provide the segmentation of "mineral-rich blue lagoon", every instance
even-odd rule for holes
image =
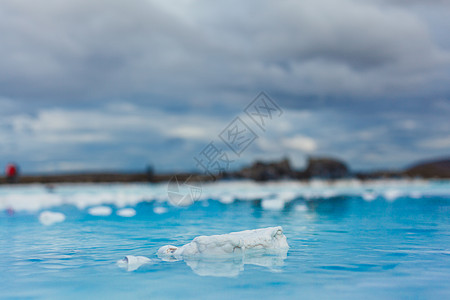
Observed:
[[[363,183],[350,180],[334,182],[313,181],[309,183],[287,182],[260,184],[248,182],[226,182],[203,185],[201,198],[188,207],[174,207],[167,200],[167,185],[159,185],[59,185],[49,188],[41,185],[19,186],[4,186],[0,188],[0,273],[0,299],[130,299],[134,298],[231,299],[332,299],[439,299],[450,298],[450,181],[376,181]],[[290,247],[286,257],[266,254],[245,261],[239,258],[210,259],[194,263],[185,261],[163,261],[155,255],[160,246],[169,244],[183,245],[200,235],[211,235],[281,225]],[[133,270],[119,267],[117,261],[128,255],[146,256],[152,261]],[[41,217],[44,210],[63,214],[65,218],[48,223]]]

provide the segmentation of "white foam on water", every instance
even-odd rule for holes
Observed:
[[[122,268],[128,271],[134,271],[140,268],[141,266],[151,264],[152,260],[146,257],[142,256],[137,256],[127,255],[129,256],[125,256],[122,260],[117,261],[117,265],[121,268]]]
[[[97,216],[107,216],[111,215],[112,211],[112,210],[110,207],[106,206],[97,206],[89,209],[88,212],[90,215]]]
[[[115,213],[119,216],[124,217],[132,217],[136,215],[136,213],[135,209],[129,208],[124,208],[119,210]]]
[[[62,222],[66,219],[66,217],[63,213],[57,212],[47,211],[43,211],[39,216],[39,220],[42,224],[47,226]]]
[[[164,214],[168,212],[168,209],[165,207],[157,206],[153,208],[153,212],[157,214]]]

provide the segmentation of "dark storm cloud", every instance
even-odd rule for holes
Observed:
[[[374,0],[232,1],[181,0],[176,2],[83,0],[45,1],[5,0],[0,3],[0,134],[5,142],[0,150],[3,157],[16,153],[48,153],[42,162],[56,156],[62,163],[51,168],[72,168],[78,162],[67,162],[67,157],[84,161],[87,152],[98,155],[112,148],[127,154],[120,164],[142,161],[147,157],[165,157],[165,164],[190,166],[182,154],[167,149],[191,151],[213,136],[261,90],[267,91],[287,110],[309,111],[315,127],[301,127],[302,119],[290,118],[290,130],[279,132],[288,148],[319,153],[341,152],[343,158],[358,162],[361,167],[372,166],[388,152],[398,164],[428,154],[442,154],[446,144],[437,140],[450,135],[442,108],[448,106],[450,93],[450,43],[445,30],[448,5],[446,1],[419,2]],[[56,145],[64,143],[63,152],[54,153],[38,141]],[[402,158],[395,154],[399,151],[411,151]],[[120,129],[115,125],[121,117],[125,120]],[[330,137],[331,126],[338,132]],[[120,162],[112,153],[111,161]],[[112,109],[117,103],[122,109]],[[153,118],[149,122],[144,112]],[[98,121],[86,122],[87,117]],[[179,128],[187,123],[187,129]]]
[[[372,4],[349,1],[282,1],[274,3],[269,1],[227,2],[220,5],[206,1],[181,1],[178,8],[147,1],[126,3],[119,1],[45,1],[39,3],[24,1],[2,1],[0,43],[1,91],[7,97],[68,100],[104,99],[110,97],[132,97],[138,95],[158,95],[170,93],[176,98],[184,97],[193,98],[193,94],[200,89],[215,93],[230,89],[278,89],[295,94],[332,95],[362,95],[368,92],[380,95],[391,92],[411,94],[411,86],[421,89],[449,64],[449,55],[434,45],[424,24],[414,15],[398,10],[384,10]]]

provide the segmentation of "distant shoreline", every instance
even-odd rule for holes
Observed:
[[[179,181],[183,182],[190,178],[189,181],[201,181],[206,182],[215,180],[232,179],[244,179],[258,181],[297,180],[326,179],[332,180],[341,179],[349,179],[353,178],[361,180],[386,179],[412,179],[416,178],[429,179],[450,179],[450,159],[431,161],[414,165],[406,170],[392,171],[355,172],[351,172],[345,163],[334,158],[324,157],[319,158],[309,158],[308,165],[304,170],[297,171],[292,168],[288,159],[283,159],[279,161],[265,162],[258,161],[249,166],[238,171],[230,172],[224,172],[219,175],[212,176],[193,173],[178,173],[156,174],[149,172],[134,173],[108,172],[102,172],[43,175],[27,175],[19,176],[16,183],[27,184],[90,183],[130,183],[149,182],[154,183],[167,182],[176,176]],[[0,184],[8,184],[7,178],[3,175],[0,179]]]

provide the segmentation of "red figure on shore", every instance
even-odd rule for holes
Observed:
[[[18,167],[13,163],[9,163],[6,167],[6,168],[5,172],[8,183],[14,183],[17,181],[18,173]]]

